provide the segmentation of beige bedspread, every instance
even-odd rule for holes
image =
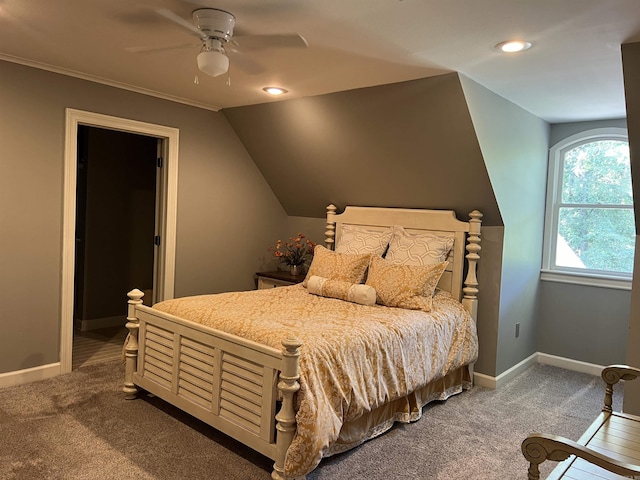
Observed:
[[[477,357],[478,346],[475,322],[461,305],[447,293],[438,291],[435,296],[433,309],[431,313],[380,306],[365,306],[310,294],[301,284],[290,287],[180,298],[159,303],[153,308],[279,349],[283,339],[293,335],[303,342],[300,360],[301,388],[297,398],[297,431],[285,462],[286,477],[302,476],[314,469],[338,437],[342,423],[356,419],[384,403],[400,398],[459,367],[473,362]]]

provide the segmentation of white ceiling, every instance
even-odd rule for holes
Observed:
[[[625,117],[625,107],[620,44],[640,41],[640,0],[169,0],[0,0],[0,58],[138,91],[216,110],[223,108],[275,101],[261,90],[263,86],[278,85],[290,90],[282,99],[309,96],[431,76],[457,71],[550,123]],[[198,71],[195,58],[200,49],[198,37],[159,14],[157,9],[166,8],[190,21],[192,10],[203,7],[221,8],[236,15],[236,35],[298,32],[310,43],[308,49],[261,49],[249,57],[266,67],[261,74],[246,74],[231,64],[229,87],[226,75],[214,79]],[[491,48],[498,42],[516,37],[532,42],[532,49],[519,54],[502,55]],[[148,53],[131,53],[131,47],[165,47],[178,45],[184,47]]]

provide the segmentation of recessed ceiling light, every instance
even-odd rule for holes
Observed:
[[[268,93],[272,95],[280,95],[284,94],[288,92],[287,90],[279,87],[267,87],[263,88],[263,90]]]
[[[498,44],[494,47],[496,50],[507,53],[514,53],[523,51],[528,49],[532,46],[530,42],[517,40],[510,41],[505,41]]]

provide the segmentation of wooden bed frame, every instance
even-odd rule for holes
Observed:
[[[282,351],[155,310],[142,304],[143,293],[136,289],[129,292],[127,327],[130,332],[125,343],[125,378],[123,390],[127,399],[135,399],[139,387],[161,398],[275,461],[271,479],[285,480],[284,469],[285,456],[296,430],[295,394],[299,389],[299,359],[301,342],[294,338],[282,339]],[[459,221],[453,211],[385,208],[348,207],[340,215],[333,204],[327,208],[326,246],[331,249],[340,236],[342,224],[366,226],[373,228],[402,225],[410,232],[430,232],[454,234],[454,246],[449,256],[449,265],[439,284],[440,288],[452,292],[476,320],[478,287],[476,268],[480,250],[481,212],[472,211],[468,222]],[[277,402],[281,407],[276,414]]]

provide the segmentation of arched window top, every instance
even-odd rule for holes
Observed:
[[[593,141],[609,139],[613,140],[618,139],[628,143],[628,133],[626,128],[616,127],[606,127],[587,130],[574,134],[559,141],[550,148],[550,152],[571,148],[575,146]]]

